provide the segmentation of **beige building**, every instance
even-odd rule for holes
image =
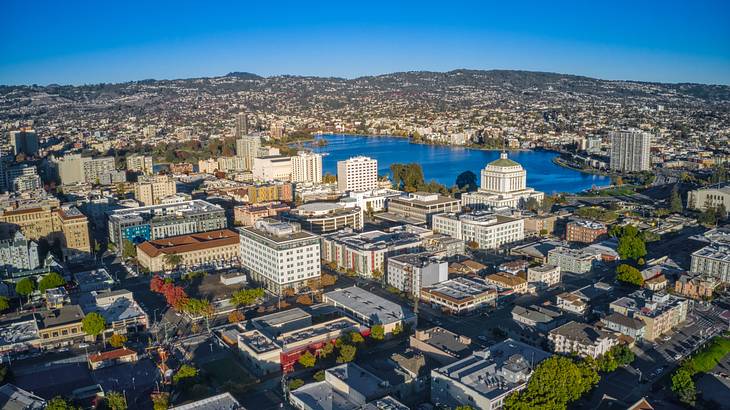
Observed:
[[[276,155],[257,158],[254,158],[252,171],[254,179],[258,180],[267,181],[277,180],[284,181],[290,181],[292,174],[292,161],[291,157]]]
[[[527,279],[528,283],[535,284],[539,287],[548,287],[553,286],[559,283],[561,279],[561,271],[559,266],[546,264],[529,268],[527,270]]]
[[[337,162],[337,189],[342,192],[351,191],[371,191],[378,188],[378,165],[377,160],[363,156],[360,156]]]
[[[38,331],[42,347],[45,349],[51,349],[74,344],[78,341],[84,340],[86,336],[82,329],[82,321],[85,315],[79,305],[67,305],[58,309],[54,309],[43,313],[39,316]]]
[[[155,205],[160,204],[162,199],[177,193],[175,180],[172,176],[166,175],[158,175],[156,176],[144,176],[140,177],[134,187],[135,198],[144,206]]]
[[[646,324],[645,339],[649,341],[653,341],[673,328],[686,320],[688,309],[688,301],[682,298],[664,293],[658,293],[645,290],[639,290],[626,297],[618,299],[609,305],[611,311],[641,320]]]
[[[198,173],[213,174],[218,170],[218,161],[214,159],[210,158],[202,161],[202,159],[198,161]]]
[[[590,356],[595,359],[609,351],[610,349],[618,344],[618,339],[614,334],[602,330],[589,324],[572,321],[550,331],[548,335],[548,339],[554,353],[569,354],[577,354],[584,357]]]
[[[166,255],[177,255],[181,258],[178,266],[193,267],[208,263],[219,262],[224,263],[237,261],[239,257],[239,234],[230,230],[225,229],[221,230],[199,233],[143,242],[137,246],[137,259],[141,265],[153,272],[176,268],[166,261]]]
[[[44,204],[37,207],[22,209],[15,209],[0,211],[0,222],[17,225],[25,237],[30,240],[36,240],[44,238],[52,242],[59,241],[65,257],[70,257],[80,254],[89,254],[91,250],[87,217],[74,207]]]
[[[128,171],[136,172],[140,172],[146,175],[153,175],[153,159],[151,156],[147,156],[135,154],[136,155],[131,155],[126,158],[126,165]]]
[[[306,151],[299,151],[297,155],[291,158],[292,170],[292,182],[308,182],[318,184],[322,182],[322,155]]]
[[[499,288],[512,290],[519,294],[528,292],[528,282],[522,277],[502,272],[492,274],[485,276],[485,281],[490,284],[497,286]]]
[[[723,205],[727,213],[730,211],[730,185],[723,187],[709,188],[694,190],[688,192],[688,207],[695,210],[705,211],[709,208],[717,208]]]

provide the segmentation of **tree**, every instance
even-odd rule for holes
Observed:
[[[526,389],[508,396],[505,402],[505,408],[510,410],[515,409],[523,410],[539,408],[544,409],[565,409],[569,403],[576,400],[598,383],[600,378],[595,369],[585,362],[577,362],[572,358],[561,356],[552,356],[537,365],[529,381]]]
[[[153,410],[167,410],[169,406],[169,394],[161,392],[152,395]]]
[[[178,268],[182,261],[182,256],[178,254],[166,254],[163,258],[166,267],[171,267],[171,269],[176,269]]]
[[[106,322],[103,316],[96,312],[91,312],[84,317],[82,321],[82,330],[87,334],[96,337],[104,331],[106,327]]]
[[[683,206],[681,198],[679,192],[677,183],[675,184],[672,189],[670,196],[670,211],[673,213],[681,213],[683,210]]]
[[[247,306],[253,304],[264,297],[264,292],[263,288],[253,288],[251,289],[244,289],[233,293],[231,300],[232,303],[237,306]]]
[[[105,395],[104,401],[107,408],[111,410],[127,410],[127,405],[126,400],[123,394],[115,391],[111,391]]]
[[[631,364],[635,359],[635,355],[631,349],[627,346],[623,344],[616,345],[611,350],[613,356],[616,360],[619,366],[623,366]]]
[[[183,381],[187,381],[194,378],[198,376],[198,370],[194,367],[187,364],[183,364],[177,371],[173,376],[173,382],[177,384]]]
[[[206,316],[210,316],[213,314],[214,310],[213,306],[211,305],[209,301],[204,299],[188,298],[185,302],[183,306],[183,310],[191,315],[197,316],[199,315]]]
[[[383,279],[383,272],[379,269],[375,269],[372,271],[372,275],[373,279],[379,282]]]
[[[477,183],[477,176],[471,171],[467,170],[458,175],[455,182],[456,185],[460,190],[468,192],[476,191],[478,186]]]
[[[237,323],[245,320],[245,315],[241,312],[237,310],[235,310],[228,314],[228,319],[229,323]]]
[[[377,324],[372,326],[371,331],[370,337],[375,340],[383,340],[384,338],[384,329],[383,325]]]
[[[319,370],[313,375],[313,379],[317,382],[320,382],[325,380],[325,374],[324,370]]]
[[[47,402],[45,409],[48,410],[75,410],[77,408],[60,396],[57,396]]]
[[[690,370],[683,367],[681,367],[671,376],[671,389],[679,398],[682,402],[691,406],[695,406],[696,396],[696,388]]]
[[[360,343],[364,342],[364,338],[363,337],[359,332],[354,331],[349,333],[349,338],[352,343]]]
[[[321,285],[324,286],[331,286],[335,284],[337,279],[335,275],[327,274],[322,273],[321,278]]]
[[[310,368],[315,366],[316,362],[316,358],[311,352],[307,351],[299,357],[298,362],[300,364],[304,367],[306,368]]]
[[[622,282],[637,286],[642,286],[644,282],[643,278],[639,270],[629,265],[625,264],[621,264],[616,268],[617,280]]]
[[[4,296],[0,296],[0,312],[3,312],[9,309],[10,305],[9,300],[8,298]]]
[[[124,238],[123,242],[122,251],[122,256],[125,258],[136,258],[137,254],[136,246],[129,240]]]
[[[403,330],[403,328],[401,324],[399,323],[397,323],[394,327],[392,331],[393,336],[396,336],[400,334]]]
[[[326,172],[324,176],[323,174],[322,182],[326,184],[336,183],[337,181],[337,177],[329,172]]]
[[[109,338],[109,343],[112,347],[116,348],[120,348],[121,347],[126,343],[128,339],[126,335],[123,335],[115,333]]]
[[[296,302],[296,303],[307,306],[314,304],[310,296],[308,295],[301,295],[297,297]]]
[[[339,348],[339,355],[336,360],[337,363],[347,363],[353,361],[356,355],[357,350],[355,346],[344,344]]]
[[[16,283],[15,289],[16,293],[22,296],[26,296],[26,301],[30,294],[34,292],[36,287],[35,283],[30,277],[25,277]]]
[[[319,355],[321,358],[325,358],[332,354],[334,350],[335,346],[333,343],[332,343],[327,342],[321,349],[320,348]]]
[[[57,288],[66,284],[65,279],[61,275],[56,272],[51,272],[45,276],[39,281],[38,288],[41,293],[45,293],[49,289]]]
[[[289,381],[288,386],[289,390],[295,390],[303,386],[305,383],[302,379],[298,378]]]
[[[638,228],[628,225],[624,227],[618,243],[617,251],[622,259],[632,259],[637,260],[647,255],[645,242],[638,232]]]
[[[454,410],[474,410],[472,406],[468,405],[460,405],[455,407]]]

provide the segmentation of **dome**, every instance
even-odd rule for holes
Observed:
[[[491,162],[486,166],[491,167],[498,167],[502,168],[513,167],[522,167],[519,163],[508,158],[508,154],[505,152],[501,152],[500,158]]]

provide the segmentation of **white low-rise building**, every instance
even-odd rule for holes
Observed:
[[[394,256],[387,259],[387,267],[386,282],[397,289],[417,297],[420,293],[421,288],[433,285],[448,279],[448,262],[435,257],[431,254],[427,253],[420,253],[416,254],[406,254]]]

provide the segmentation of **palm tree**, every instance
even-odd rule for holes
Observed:
[[[165,264],[166,265],[171,266],[174,268],[172,269],[177,269],[182,261],[182,259],[181,255],[177,254],[166,254],[163,259]]]

